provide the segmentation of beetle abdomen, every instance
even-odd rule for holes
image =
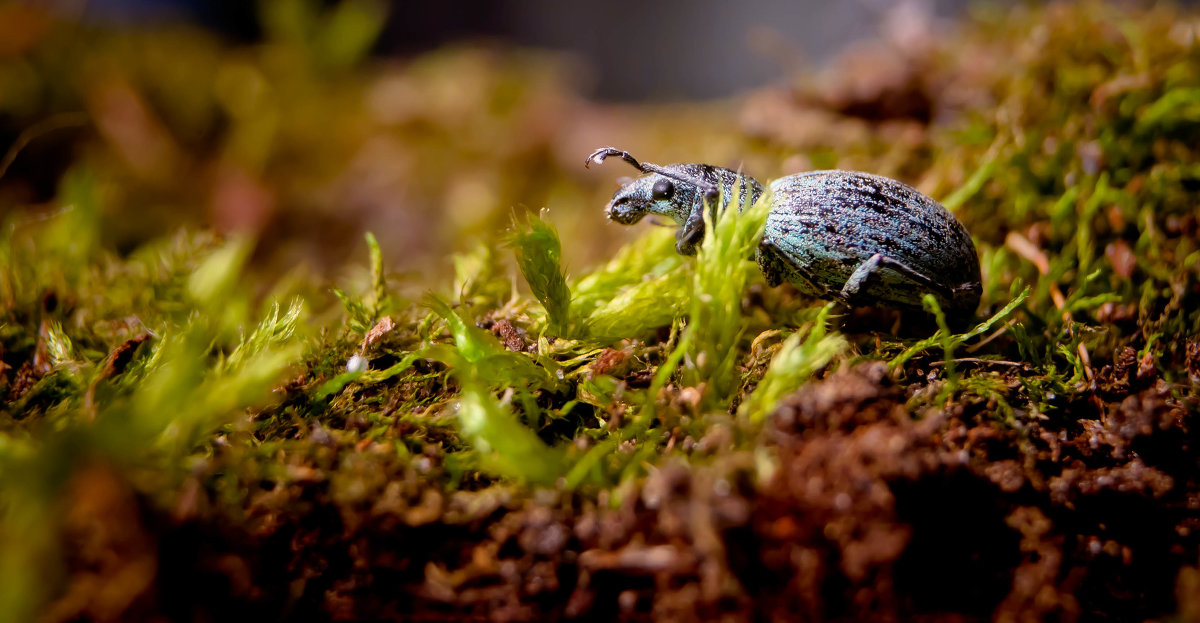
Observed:
[[[772,183],[773,207],[767,222],[765,236],[794,263],[805,267],[815,280],[834,289],[845,283],[859,266],[877,253],[933,281],[938,288],[917,282],[893,266],[882,265],[875,276],[865,282],[863,295],[898,306],[920,308],[922,294],[932,291],[952,311],[974,310],[978,302],[979,264],[971,239],[963,226],[943,206],[909,186],[886,177],[851,171],[832,170],[803,173],[782,178]]]

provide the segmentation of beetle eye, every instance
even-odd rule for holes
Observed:
[[[670,180],[664,179],[658,179],[655,183],[652,189],[652,197],[657,200],[668,199],[674,194],[674,186]]]

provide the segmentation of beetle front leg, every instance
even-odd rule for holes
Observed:
[[[706,207],[710,205],[716,205],[718,194],[716,190],[712,189],[702,195],[693,208],[677,236],[676,251],[682,255],[695,255],[699,246],[705,237],[706,228],[703,215]]]
[[[699,246],[705,235],[705,224],[702,215],[702,209],[694,210],[678,233],[676,247],[677,252],[682,255],[695,255]]]
[[[845,301],[852,302],[865,292],[866,284],[878,271],[882,267],[890,268],[910,280],[917,283],[942,296],[945,301],[954,301],[953,291],[903,263],[877,252],[858,266],[846,281],[840,293],[840,298]]]

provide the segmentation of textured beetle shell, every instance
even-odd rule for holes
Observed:
[[[784,274],[773,274],[785,267],[758,259],[773,286],[784,278],[812,294],[824,296],[840,290],[858,266],[878,253],[904,264],[943,287],[941,292],[933,291],[946,311],[955,315],[972,314],[979,303],[981,272],[974,246],[965,228],[943,206],[909,186],[890,178],[852,171],[828,170],[787,176],[772,182],[773,204],[764,232],[764,240],[805,268],[816,285],[784,268]],[[898,307],[922,308],[921,296],[932,289],[887,266],[881,266],[859,295],[862,300],[872,300]]]

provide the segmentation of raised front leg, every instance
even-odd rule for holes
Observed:
[[[715,204],[718,198],[718,191],[714,188],[702,195],[693,207],[692,211],[677,236],[676,251],[682,255],[695,255],[699,246],[704,238],[706,230],[703,216],[706,206]]]
[[[865,292],[868,281],[877,274],[880,268],[887,267],[899,273],[905,278],[923,286],[929,290],[941,295],[945,301],[954,301],[954,293],[952,289],[941,284],[903,263],[877,252],[859,265],[846,281],[838,297],[849,303],[856,304],[868,304],[872,301],[860,301],[859,297]]]

